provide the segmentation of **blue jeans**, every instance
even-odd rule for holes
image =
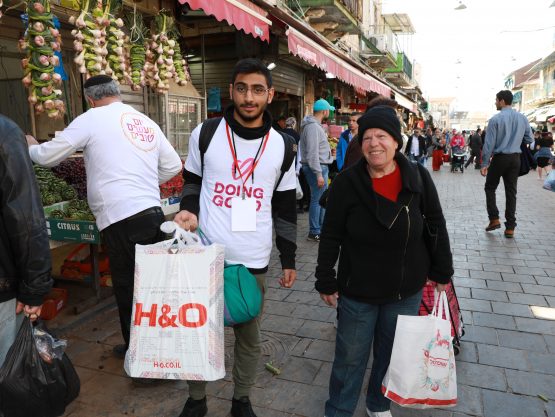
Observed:
[[[408,156],[409,160],[415,163],[419,163],[422,165],[424,165],[426,160],[426,157],[421,155],[420,156],[416,156],[412,154],[409,154]]]
[[[381,390],[382,382],[388,368],[391,356],[397,320],[397,315],[417,315],[422,295],[422,291],[402,300],[380,305],[363,303],[341,295],[338,301],[338,324],[336,338],[335,356],[330,379],[329,392],[329,399],[325,405],[325,417],[351,417],[355,411],[360,393],[371,349],[373,344],[373,360],[366,400],[366,405],[369,410],[375,412],[382,412],[390,409],[390,400],[384,397]]]
[[[311,197],[309,209],[309,233],[313,235],[318,235],[321,233],[321,229],[325,213],[325,209],[320,206],[319,201],[323,193],[328,187],[328,179],[329,169],[327,165],[321,165],[322,173],[324,180],[324,186],[320,189],[317,184],[317,177],[308,165],[303,165],[302,168],[306,179],[309,185],[311,193]]]

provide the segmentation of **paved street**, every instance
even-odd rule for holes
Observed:
[[[442,171],[433,174],[442,202],[448,225],[455,264],[455,283],[463,312],[466,332],[457,361],[459,388],[459,404],[455,409],[423,411],[393,408],[393,417],[416,416],[451,417],[475,416],[494,417],[555,417],[555,238],[555,223],[553,219],[555,194],[542,189],[536,173],[532,172],[519,181],[516,236],[512,241],[503,237],[503,229],[487,234],[484,230],[487,220],[482,178],[477,170],[469,169],[464,174],[448,172],[448,166],[443,166]],[[258,417],[322,417],[334,348],[333,310],[325,306],[313,289],[317,244],[306,241],[308,215],[299,216],[298,282],[292,290],[279,289],[276,278],[280,272],[276,253],[272,257],[263,323],[263,361],[259,366],[258,383],[251,396]],[[80,397],[67,410],[66,417],[134,416],[139,417],[177,417],[187,397],[186,382],[171,382],[151,387],[134,387],[124,373],[121,361],[111,356],[112,346],[120,342],[116,309],[110,306],[101,315],[68,332],[70,343],[68,351],[81,377],[82,389]],[[226,379],[209,384],[208,417],[228,417],[233,387],[228,373]],[[264,369],[263,362],[271,361],[283,371],[275,377]],[[362,396],[355,417],[366,416]],[[232,335],[226,331],[226,346],[232,346]],[[499,207],[504,209],[504,197],[498,192]],[[232,349],[227,349],[228,360],[232,355]],[[544,403],[539,394],[550,400]]]

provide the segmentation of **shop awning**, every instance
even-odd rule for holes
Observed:
[[[389,98],[391,92],[390,88],[381,82],[369,75],[363,73],[351,65],[343,61],[339,57],[328,51],[316,43],[293,28],[289,28],[286,33],[288,38],[288,43],[289,51],[310,64],[319,68],[323,71],[329,72],[342,81],[358,89],[363,90],[368,92],[372,91],[383,95]]]
[[[524,115],[528,118],[529,122],[537,122],[541,123],[546,122],[548,118],[555,115],[555,106],[543,106],[536,109],[531,112],[528,112]]]
[[[266,11],[247,0],[221,0],[217,1],[211,0],[177,0],[182,4],[188,4],[192,10],[202,9],[205,14],[214,16],[219,21],[224,20],[231,25],[235,26],[238,30],[242,30],[246,33],[263,40],[269,42],[269,28],[272,24],[270,20],[266,18]]]
[[[395,99],[399,105],[416,114],[417,114],[418,109],[416,103],[410,100],[399,94],[395,94]]]

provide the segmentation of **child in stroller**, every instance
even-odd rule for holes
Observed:
[[[464,165],[465,161],[466,153],[463,148],[458,146],[455,146],[451,148],[451,172],[455,172],[458,168],[462,174],[464,171]]]

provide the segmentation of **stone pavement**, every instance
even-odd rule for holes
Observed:
[[[513,240],[504,239],[502,229],[489,233],[483,231],[487,221],[483,188],[484,179],[473,169],[451,175],[445,165],[441,171],[432,174],[441,198],[449,230],[455,265],[455,283],[464,317],[466,333],[457,362],[459,406],[448,410],[412,410],[393,407],[393,417],[454,417],[473,416],[496,417],[555,417],[555,241],[555,224],[552,217],[555,206],[555,194],[542,189],[535,171],[520,179],[519,186],[516,236]],[[306,241],[308,217],[304,214],[299,216],[298,280],[293,289],[280,289],[277,280],[280,270],[276,253],[272,257],[263,323],[263,359],[259,365],[258,381],[250,398],[259,417],[322,417],[334,349],[334,310],[325,306],[313,289],[317,244]],[[81,377],[82,388],[80,397],[68,407],[66,417],[108,417],[123,416],[146,417],[177,417],[187,397],[186,382],[172,382],[150,387],[134,387],[124,373],[121,361],[111,356],[111,347],[120,342],[116,309],[112,307],[82,325],[67,332],[70,344],[68,352]],[[225,379],[209,384],[208,417],[228,417],[233,389],[229,373]],[[271,360],[283,371],[277,377],[265,371],[263,363]],[[363,395],[354,417],[365,417]],[[497,200],[503,213],[504,199],[501,185]],[[232,346],[232,334],[226,331],[226,346]],[[233,349],[227,348],[228,371]],[[545,403],[538,395],[549,398]]]

